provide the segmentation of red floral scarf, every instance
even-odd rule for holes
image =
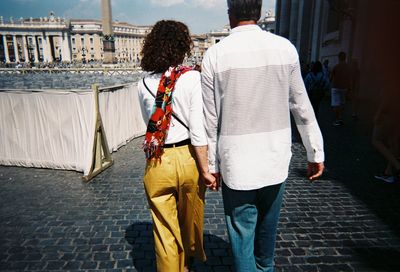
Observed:
[[[156,96],[155,103],[153,107],[152,114],[149,120],[147,128],[143,147],[147,161],[154,158],[160,160],[163,153],[163,147],[170,125],[172,113],[172,101],[173,97],[172,95],[177,81],[180,76],[192,68],[180,65],[176,67],[170,67],[161,77]]]

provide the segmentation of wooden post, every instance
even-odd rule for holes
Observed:
[[[83,180],[87,182],[91,180],[95,176],[104,170],[113,165],[113,161],[111,157],[111,154],[109,150],[103,125],[100,112],[99,105],[99,89],[97,85],[93,83],[92,87],[94,96],[95,108],[96,122],[95,127],[95,131],[93,145],[92,160],[91,167],[89,171],[88,175],[82,177]]]

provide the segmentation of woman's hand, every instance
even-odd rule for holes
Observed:
[[[203,173],[201,174],[201,178],[208,189],[209,188],[211,190],[216,191],[218,190],[218,186],[216,177],[212,174],[208,172],[207,173]]]

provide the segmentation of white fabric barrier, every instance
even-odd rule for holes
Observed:
[[[124,88],[113,91],[101,91],[99,95],[99,106],[110,152],[116,151],[120,147],[136,137],[143,135],[147,127],[143,119],[138,98],[137,89],[137,83],[136,83],[125,86]]]
[[[66,91],[54,90],[39,90],[37,91],[0,91],[0,165],[7,165],[76,170],[87,175],[92,163],[95,123],[94,96],[92,90],[70,90]],[[110,152],[114,151],[134,137],[144,134],[146,127],[142,117],[137,94],[136,82],[123,88],[113,91],[100,92],[99,99],[100,110]]]

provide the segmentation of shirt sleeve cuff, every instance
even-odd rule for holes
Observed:
[[[191,144],[194,146],[204,146],[208,145],[208,143],[206,139],[204,140],[197,140],[191,139]]]
[[[307,158],[308,162],[317,163],[325,162],[324,161],[324,152],[322,151],[318,151],[316,152],[312,154],[311,154],[307,152]]]

